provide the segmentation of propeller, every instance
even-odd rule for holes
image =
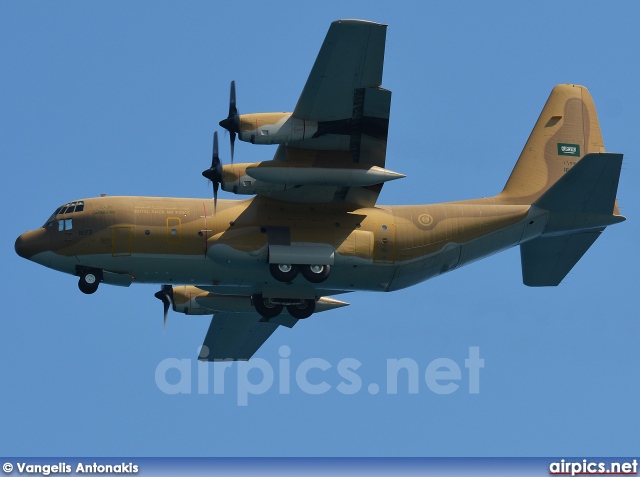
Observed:
[[[171,306],[173,299],[173,287],[170,285],[163,285],[160,291],[157,292],[153,295],[160,300],[161,300],[164,306],[164,329],[166,330],[167,317],[169,308]]]
[[[231,81],[229,109],[228,117],[225,119],[219,122],[219,125],[230,132],[231,158],[231,163],[233,163],[234,153],[234,146],[236,134],[240,132],[240,121],[238,111],[236,106],[236,102],[235,81]]]
[[[218,153],[218,143],[217,132],[214,132],[213,142],[212,163],[210,168],[202,172],[202,175],[213,183],[214,207],[214,213],[216,212],[217,206],[217,195],[219,186],[222,182],[222,165]]]

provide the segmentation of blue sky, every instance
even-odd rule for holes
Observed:
[[[367,0],[350,2],[37,2],[0,2],[0,138],[2,199],[7,206],[1,243],[4,314],[0,327],[0,390],[2,397],[0,448],[5,455],[44,456],[535,456],[638,455],[640,439],[638,317],[638,184],[639,38],[637,24],[640,7],[632,2],[384,2]],[[554,84],[571,82],[586,85],[594,97],[607,150],[626,154],[618,195],[627,222],[608,229],[558,288],[531,289],[522,285],[519,251],[515,248],[410,289],[390,294],[358,293],[345,298],[352,306],[312,317],[291,330],[280,328],[255,356],[273,368],[277,382],[265,393],[248,397],[248,406],[239,406],[237,368],[230,368],[224,394],[213,394],[213,375],[207,393],[199,394],[196,355],[208,327],[209,318],[171,314],[165,335],[162,331],[162,306],[153,296],[159,286],[103,287],[92,297],[79,293],[75,279],[23,260],[12,249],[18,234],[41,225],[60,203],[101,194],[208,197],[211,188],[199,174],[210,162],[211,133],[227,114],[229,81],[236,80],[240,112],[292,110],[331,21],[340,18],[361,18],[389,24],[383,86],[393,91],[387,166],[408,176],[383,187],[380,204],[430,203],[493,195],[501,190]],[[291,375],[308,359],[324,359],[332,368],[310,371],[309,380],[331,386],[325,394],[309,395],[292,378],[289,395],[278,391],[281,346],[288,346]],[[167,359],[185,360],[192,373],[189,394],[165,394],[156,383],[156,370]],[[448,395],[434,393],[422,378],[430,363],[444,357],[462,370],[458,390]],[[404,358],[416,362],[421,375],[418,393],[410,394],[401,378],[397,395],[386,393],[386,360]],[[344,360],[358,360],[362,389],[351,395],[340,393],[338,366]],[[464,362],[472,347],[478,347],[485,366],[480,372],[480,392],[472,395]],[[236,142],[237,162],[270,160],[274,148]],[[174,384],[181,376],[173,369],[165,377]],[[220,155],[228,160],[228,144],[223,140]],[[253,369],[248,377],[259,382],[262,374]],[[378,394],[368,392],[371,382],[381,386]]]

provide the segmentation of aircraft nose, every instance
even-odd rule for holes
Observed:
[[[41,228],[36,230],[28,231],[18,237],[15,243],[15,250],[18,255],[24,258],[29,259],[38,253],[47,250],[50,242],[45,229]]]

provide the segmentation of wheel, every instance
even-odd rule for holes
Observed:
[[[307,265],[302,268],[302,274],[309,282],[314,283],[320,283],[326,280],[330,273],[330,265]]]
[[[78,284],[79,290],[86,294],[92,294],[96,292],[98,288],[99,284],[99,280],[95,273],[88,272],[81,275]]]
[[[268,298],[263,298],[262,294],[257,294],[252,296],[253,305],[258,313],[265,318],[269,319],[275,317],[279,315],[283,309],[282,305],[274,303],[272,299]]]
[[[285,264],[270,264],[270,271],[273,277],[277,280],[281,282],[291,282],[297,275],[299,271],[299,267],[297,265]]]
[[[316,304],[315,300],[307,299],[301,303],[296,305],[288,305],[287,308],[288,313],[293,317],[299,319],[304,319],[309,317],[314,313]]]

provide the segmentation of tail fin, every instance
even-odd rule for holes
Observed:
[[[518,204],[531,204],[535,201],[586,154],[591,153],[605,152],[604,145],[594,103],[588,90],[584,86],[563,84],[554,87],[530,136],[503,190],[496,198]]]

